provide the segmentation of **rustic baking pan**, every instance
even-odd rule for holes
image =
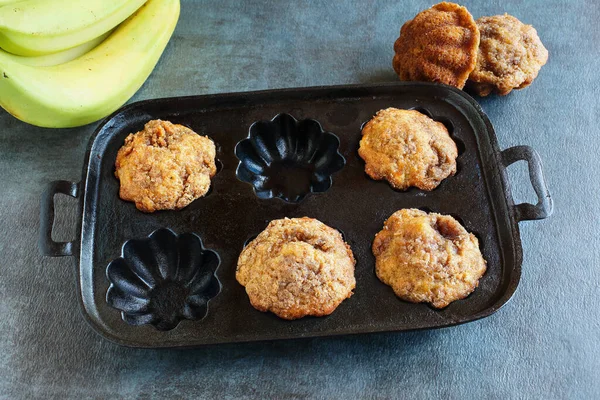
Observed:
[[[151,100],[128,105],[107,119],[92,137],[81,182],[53,181],[42,198],[40,249],[48,256],[72,256],[77,260],[78,294],[85,317],[101,335],[120,344],[139,347],[185,347],[216,343],[295,338],[446,327],[489,316],[509,300],[519,283],[522,255],[518,222],[548,217],[553,206],[543,178],[539,156],[529,147],[517,146],[500,152],[492,125],[474,100],[461,91],[443,85],[420,83],[306,88]],[[252,308],[243,288],[235,279],[236,260],[244,245],[275,218],[311,216],[341,231],[357,258],[355,294],[328,317],[285,321]],[[452,215],[477,236],[489,268],[474,293],[442,310],[402,301],[375,276],[371,242],[386,218],[399,209],[412,207]],[[182,210],[144,214],[118,196],[119,183],[114,176],[115,157],[126,136],[143,128],[146,121],[159,118],[182,124],[210,137],[216,142],[219,167],[209,194]],[[403,192],[394,190],[385,182],[372,181],[364,172],[364,164],[357,153],[362,127],[380,108],[416,108],[446,125],[459,148],[458,173],[430,192],[413,189]],[[54,195],[60,193],[79,199],[80,237],[72,242],[56,243],[51,238],[54,215]],[[513,204],[505,167],[519,160],[527,160],[532,184],[538,196],[538,204]],[[256,168],[248,141],[260,141],[265,156],[274,158],[273,168]],[[288,136],[303,141],[313,157],[297,154],[285,145]],[[136,286],[136,277],[143,277],[151,289]]]

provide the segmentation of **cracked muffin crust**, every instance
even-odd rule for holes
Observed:
[[[376,180],[386,179],[395,189],[405,190],[412,186],[425,190],[432,190],[438,186],[442,180],[456,173],[456,160],[458,153],[456,144],[452,139],[444,125],[415,110],[402,110],[394,108],[381,110],[364,126],[358,154],[365,162],[365,171],[372,178]]]
[[[184,208],[196,199],[205,195],[210,187],[210,180],[216,173],[215,157],[216,149],[212,140],[207,137],[199,135],[187,127],[160,120],[154,120],[147,123],[142,131],[129,135],[117,155],[115,175],[120,182],[120,196],[123,200],[135,202],[136,207],[143,212],[150,212]]]
[[[237,281],[245,288],[251,303],[256,309],[265,312],[269,311],[284,319],[291,320],[309,316],[323,316],[331,314],[341,302],[351,296],[356,283],[354,275],[355,260],[351,249],[344,241],[340,232],[315,219],[305,217],[299,218],[272,220],[266,229],[247,245],[239,256],[236,274]]]
[[[401,80],[408,81],[425,81],[443,83],[462,89],[469,75],[475,67],[480,37],[479,30],[472,16],[466,8],[454,3],[442,2],[416,15],[414,19],[407,22],[402,26],[399,38],[395,41],[394,50],[393,67]]]
[[[376,258],[376,274],[382,282],[392,287],[396,295],[402,299],[413,303],[426,302],[431,303],[433,307],[444,308],[454,301],[465,298],[478,286],[479,280],[486,271],[486,263],[480,251],[477,238],[469,232],[457,221],[453,217],[414,209],[404,209],[396,212],[385,221],[383,230],[377,234],[372,246],[372,251]]]
[[[493,90],[501,95],[506,95],[514,89],[520,89],[530,85],[537,76],[542,66],[546,64],[548,57],[548,52],[537,35],[537,31],[530,25],[526,25],[513,16],[505,14],[495,16],[479,18],[476,22],[480,30],[481,36],[476,67],[469,77],[468,87],[475,91],[479,96],[488,96]]]

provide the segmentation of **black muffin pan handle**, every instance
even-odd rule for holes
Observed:
[[[77,199],[80,193],[79,184],[69,181],[59,180],[52,182],[47,186],[42,195],[40,213],[40,233],[39,246],[43,255],[54,257],[72,256],[79,241],[59,242],[55,242],[52,238],[52,233],[55,213],[54,200],[56,194],[61,194],[70,196]]]
[[[518,161],[526,161],[528,165],[530,180],[538,199],[537,204],[524,203],[513,205],[515,217],[516,221],[538,220],[547,218],[552,214],[553,208],[553,203],[544,177],[541,159],[538,153],[532,148],[528,146],[515,146],[502,151],[502,160],[505,168]]]

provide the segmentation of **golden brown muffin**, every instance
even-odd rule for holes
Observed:
[[[513,16],[505,14],[489,17],[482,17],[476,21],[481,33],[481,38],[476,67],[469,77],[469,87],[481,96],[486,96],[494,91],[501,95],[506,95],[514,89],[520,89],[530,85],[537,76],[540,69],[547,62],[548,52],[540,40],[535,29],[530,25],[526,25]]]
[[[400,34],[394,45],[395,55],[393,59],[393,67],[401,80],[410,81],[427,81],[447,84],[462,89],[469,75],[475,67],[480,37],[478,28],[473,18],[467,9],[454,3],[442,2],[420,13],[402,26]]]
[[[216,174],[215,160],[216,152],[215,146],[211,139],[199,135],[185,126],[173,124],[167,121],[154,120],[147,123],[143,130],[127,137],[124,145],[117,154],[115,175],[120,181],[120,199],[134,202],[138,209],[145,212],[153,212],[159,210],[181,209],[208,192],[211,178]]]
[[[396,295],[404,300],[416,303],[427,302],[438,308],[444,308],[452,302],[467,297],[478,285],[479,280],[486,271],[486,263],[481,254],[477,238],[468,232],[453,217],[433,213],[429,214],[416,209],[404,209],[396,212],[385,221],[383,230],[377,234],[373,243],[372,250],[376,258],[376,272],[379,279],[384,283],[392,287]]]
[[[366,162],[365,171],[372,178],[376,180],[386,179],[394,188],[404,190],[412,186],[425,190],[432,190],[438,186],[442,180],[456,173],[456,159],[458,155],[456,144],[449,135],[448,131],[442,123],[437,122],[415,110],[402,110],[394,108],[381,110],[364,126],[358,155]]]
[[[271,221],[267,228],[243,250],[238,259],[236,278],[241,285],[245,287],[251,303],[256,309],[264,312],[269,311],[284,319],[292,320],[308,316],[323,316],[331,314],[342,301],[350,297],[355,286],[354,268],[355,260],[351,249],[344,241],[340,232],[315,219],[304,217]]]

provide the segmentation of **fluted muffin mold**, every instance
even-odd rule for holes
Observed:
[[[323,129],[319,122],[312,119],[296,120],[292,115],[283,113],[276,116],[270,121],[257,121],[250,127],[249,136],[236,144],[235,153],[239,161],[236,173],[239,180],[251,184],[257,197],[262,199],[279,198],[287,202],[298,203],[310,193],[324,192],[332,186],[332,175],[344,167],[346,160],[339,151],[340,141],[336,135]]]
[[[110,262],[105,273],[110,283],[106,296],[107,304],[121,312],[122,319],[129,324],[135,326],[150,324],[160,330],[169,330],[175,328],[181,320],[201,320],[208,314],[208,302],[220,292],[221,285],[215,273],[219,266],[220,259],[217,253],[204,247],[200,237],[192,233],[176,234],[168,229],[159,229],[143,239],[131,239],[123,244],[121,256]]]

